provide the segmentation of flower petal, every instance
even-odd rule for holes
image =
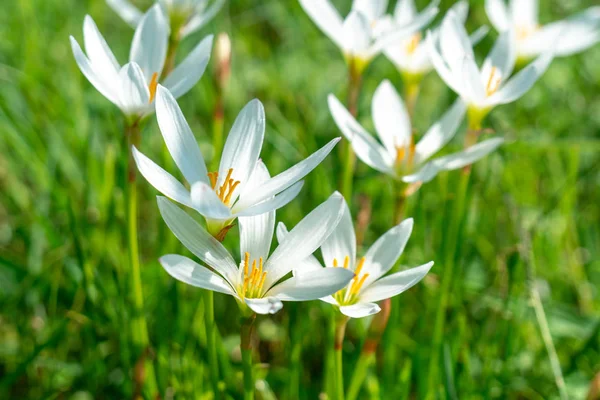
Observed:
[[[385,146],[390,154],[396,154],[396,148],[408,146],[411,139],[412,131],[409,115],[402,100],[390,81],[384,80],[377,88],[373,96],[372,107],[372,115],[375,128],[382,142]]]
[[[416,16],[417,12],[414,0],[398,0],[394,9],[394,19],[397,25],[401,26],[407,24],[413,20]]]
[[[339,222],[343,213],[343,197],[337,192],[328,197],[330,198],[318,206],[300,221],[290,232],[285,241],[279,244],[265,264],[264,270],[267,271],[267,275],[264,287],[269,288],[280,279],[292,270],[297,264],[305,259],[321,246],[335,228]]]
[[[350,141],[357,156],[368,165],[377,170],[384,173],[393,174],[393,169],[392,167],[395,160],[390,156],[386,149],[382,146],[367,132],[363,128],[334,95],[330,94],[328,97],[329,108],[332,116],[338,127],[345,137]]]
[[[301,261],[293,272],[298,271],[308,271],[319,270],[323,268],[321,264],[314,255],[310,254],[308,257]],[[277,226],[276,232],[278,243],[280,244],[284,242],[289,234],[287,228],[283,222],[279,222]]]
[[[164,80],[163,85],[169,89],[176,99],[188,92],[199,80],[202,76],[210,59],[213,39],[213,35],[209,35],[202,40],[176,68]]]
[[[462,77],[457,77],[443,58],[436,44],[439,40],[440,32],[431,33],[433,32],[427,32],[426,41],[429,57],[436,71],[442,80],[456,93],[460,95],[464,92],[462,81]]]
[[[249,187],[250,190],[245,191],[233,208],[233,213],[243,213],[245,209],[260,203],[269,198],[279,193],[293,185],[317,167],[330,152],[340,139],[337,138],[332,140],[327,144],[302,161],[259,185],[255,187]]]
[[[360,12],[352,10],[343,23],[342,49],[348,54],[360,56],[366,53],[371,43],[371,26],[366,16]]]
[[[91,17],[86,14],[84,21],[84,42],[86,53],[95,72],[101,77],[104,82],[111,82],[115,85],[118,80],[120,66],[110,48]]]
[[[370,284],[378,279],[386,273],[392,268],[403,252],[407,242],[410,237],[413,227],[413,219],[409,218],[389,230],[382,236],[370,247],[365,256],[365,263],[362,271],[369,274],[364,283],[363,288],[367,288]]]
[[[219,12],[225,3],[225,0],[217,0],[212,3],[210,7],[206,9],[201,12],[195,14],[186,24],[182,29],[181,32],[182,37],[188,36],[190,34],[195,32],[201,28],[212,19],[213,19],[218,12]]]
[[[483,81],[488,81],[493,68],[497,68],[501,78],[504,80],[511,75],[516,61],[516,44],[517,42],[514,29],[508,29],[500,34],[488,56],[484,62],[481,70],[481,74]]]
[[[336,8],[331,4],[330,0],[300,0],[300,4],[304,10],[322,32],[330,38],[338,47],[342,48],[343,34],[342,30],[343,22]]]
[[[434,263],[433,261],[420,266],[389,275],[375,282],[368,287],[364,291],[360,296],[360,302],[375,302],[393,297],[409,289],[421,280],[430,270]]]
[[[299,181],[294,184],[277,195],[269,199],[255,205],[249,207],[233,215],[241,217],[245,217],[257,215],[268,212],[277,210],[283,207],[296,198],[302,189],[305,181]]]
[[[297,271],[294,276],[271,288],[266,294],[266,296],[272,296],[284,301],[306,301],[319,299],[332,294],[343,288],[353,279],[354,275],[352,271],[342,268],[322,268],[318,270],[304,271]]]
[[[212,187],[201,181],[198,181],[191,186],[191,195],[192,207],[197,210],[200,214],[209,219],[219,219],[223,220],[231,218],[232,216],[230,209],[216,194]]]
[[[184,246],[222,276],[234,287],[237,280],[238,272],[237,265],[229,253],[218,240],[213,237],[199,224],[189,215],[164,197],[158,196],[157,199],[160,212],[168,227]]]
[[[225,143],[220,163],[217,187],[222,185],[228,173],[228,169],[233,169],[231,177],[234,181],[241,181],[237,188],[234,192],[231,198],[232,205],[240,194],[244,190],[249,178],[252,174],[258,160],[264,139],[265,125],[265,116],[263,104],[259,100],[255,99],[247,104],[238,115],[233,125]]]
[[[385,13],[387,8],[388,2],[387,0],[354,0],[352,4],[352,10],[360,12],[366,17],[368,21],[373,22],[377,20],[382,17]]]
[[[150,82],[154,73],[161,74],[165,60],[168,45],[169,25],[160,5],[157,3],[144,14],[135,31],[130,51],[130,61],[136,62],[142,70],[145,76],[146,82]]]
[[[463,60],[462,69],[463,85],[464,89],[463,93],[464,99],[467,103],[479,106],[483,103],[486,98],[486,90],[482,81],[481,74],[473,58],[469,57],[465,57]]]
[[[135,62],[131,62],[122,67],[119,76],[120,83],[119,102],[121,110],[127,115],[140,114],[151,108],[149,103],[150,93],[143,74],[139,66]]]
[[[466,110],[466,105],[459,97],[447,112],[430,128],[416,145],[415,149],[416,155],[415,163],[420,163],[429,158],[449,142],[454,136],[464,117]]]
[[[161,193],[170,198],[184,205],[191,207],[192,205],[190,194],[186,188],[170,174],[142,153],[132,146],[132,153],[136,164],[139,171],[144,178]]]
[[[126,0],[107,0],[108,5],[128,24],[133,28],[137,26],[143,15],[136,7]]]
[[[488,17],[493,26],[499,31],[501,32],[507,29],[511,26],[512,22],[510,17],[509,12],[504,0],[485,0],[485,9]]]
[[[464,27],[460,22],[457,15],[453,11],[449,11],[444,18],[441,25],[439,34],[441,52],[444,59],[455,75],[457,71],[461,71],[464,58],[468,57],[472,60],[476,59],[467,33]]]
[[[208,174],[205,162],[198,145],[190,128],[184,116],[173,95],[164,87],[159,85],[157,88],[156,99],[156,115],[160,130],[170,153],[186,180],[191,184],[199,181],[209,184]]]
[[[348,306],[343,306],[339,307],[340,312],[345,315],[352,318],[361,318],[369,316],[378,313],[381,309],[377,304],[373,303],[361,303],[363,302]]]
[[[160,257],[159,261],[168,274],[180,281],[196,287],[230,295],[237,297],[237,295],[228,282],[218,275],[188,258],[180,255],[171,254]]]
[[[510,14],[512,22],[515,26],[522,26],[526,27],[538,25],[538,0],[510,0]]]
[[[283,303],[279,299],[272,297],[266,298],[246,298],[244,301],[255,313],[260,314],[274,314],[283,308]]]
[[[341,219],[336,228],[322,245],[321,248],[325,265],[329,267],[333,267],[333,260],[337,258],[338,265],[343,265],[345,257],[349,257],[349,267],[354,270],[356,258],[356,238],[351,214],[345,199],[342,206],[343,210]]]

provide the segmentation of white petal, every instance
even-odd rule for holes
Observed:
[[[377,20],[382,17],[385,13],[387,8],[388,0],[354,0],[352,6],[352,10],[358,11],[367,17],[368,21],[373,22]]]
[[[229,207],[223,203],[212,188],[212,187],[203,182],[199,181],[191,185],[191,197],[192,207],[197,210],[200,214],[209,219],[221,219],[219,220],[231,219],[232,215]]]
[[[461,0],[454,4],[450,9],[450,10],[454,12],[457,19],[460,23],[464,25],[468,17],[469,5],[468,1],[464,0]]]
[[[143,14],[134,6],[130,2],[126,0],[107,0],[108,5],[128,24],[135,29],[141,19]]]
[[[199,288],[231,295],[237,297],[235,292],[230,285],[223,278],[188,258],[180,255],[171,254],[160,257],[159,261],[168,274],[180,281]]]
[[[228,169],[234,169],[231,177],[234,181],[240,181],[240,183],[232,196],[232,203],[236,200],[239,193],[243,191],[257,163],[264,139],[265,125],[265,116],[263,104],[259,100],[254,99],[247,104],[238,115],[231,129],[224,146],[219,168],[218,187],[222,185],[228,173]]]
[[[167,199],[159,196],[157,199],[160,212],[168,227],[184,246],[200,259],[211,267],[228,281],[233,287],[237,281],[238,270],[237,265],[229,253],[218,240],[213,237],[199,224],[190,216]]]
[[[301,181],[294,184],[277,195],[269,199],[250,207],[246,208],[241,211],[234,214],[241,217],[259,215],[268,212],[277,210],[283,207],[296,198],[302,189],[305,181]]]
[[[213,39],[213,35],[209,35],[202,40],[189,54],[165,79],[163,85],[169,89],[175,98],[177,98],[188,92],[199,80],[202,76],[210,59]]]
[[[505,141],[501,138],[494,138],[479,143],[468,148],[467,150],[436,159],[428,163],[424,166],[417,173],[404,177],[403,181],[408,183],[419,182],[427,182],[431,180],[442,170],[452,170],[462,168],[473,163],[487,155],[493,151]]]
[[[425,134],[415,147],[416,157],[416,163],[420,163],[429,158],[449,142],[454,136],[464,117],[466,110],[466,105],[459,97],[451,107]]]
[[[156,99],[156,114],[159,127],[168,149],[175,162],[187,181],[191,184],[200,181],[200,182],[209,183],[206,165],[198,145],[190,128],[182,112],[172,94],[165,88],[159,85],[157,88]]]
[[[246,209],[254,205],[258,204],[290,187],[303,178],[320,164],[323,160],[331,151],[340,139],[336,138],[305,159],[281,173],[246,192],[235,205],[233,208],[233,213],[241,213]]]
[[[500,34],[484,63],[481,70],[481,74],[483,81],[488,82],[493,67],[498,69],[503,80],[510,76],[514,67],[516,59],[516,40],[515,31],[512,29],[508,29]]]
[[[338,47],[342,48],[343,35],[342,30],[343,21],[338,12],[329,0],[300,0],[300,4],[304,10],[322,32],[330,38]]]
[[[174,177],[132,146],[132,153],[138,169],[143,177],[160,192],[166,196],[184,205],[192,207],[190,192],[178,181]]]
[[[436,42],[441,33],[437,33],[427,32],[426,42],[429,56],[433,65],[441,79],[456,93],[460,95],[464,91],[462,81],[462,77],[457,77],[443,58],[436,45]]]
[[[87,14],[84,20],[84,43],[87,55],[94,70],[105,82],[110,82],[117,83],[120,66],[110,48],[101,34],[92,18]]]
[[[329,295],[331,296],[326,296],[319,299],[320,300],[329,304],[336,305],[338,305],[337,299],[336,301],[333,297],[333,296]]]
[[[482,81],[480,72],[473,58],[469,57],[464,57],[462,67],[462,72],[464,92],[463,91],[464,100],[470,104],[481,105],[484,101],[486,97],[486,90]]]
[[[298,263],[305,259],[321,246],[337,225],[343,213],[343,198],[340,194],[336,192],[301,220],[291,231],[284,242],[279,244],[265,264],[264,270],[268,272],[265,283],[265,288],[269,288],[276,282],[297,266]]]
[[[469,38],[472,46],[474,46],[478,44],[489,32],[489,27],[485,26],[482,26],[469,35]]]
[[[255,313],[262,314],[274,314],[278,312],[283,307],[283,303],[279,299],[272,297],[266,298],[258,298],[252,299],[246,298],[245,302]]]
[[[338,127],[347,139],[351,142],[356,155],[365,163],[378,171],[386,173],[392,173],[394,161],[385,148],[378,143],[356,120],[340,102],[334,95],[330,94],[328,97],[329,108],[332,116]]]
[[[258,259],[262,257],[265,262],[268,257],[275,226],[275,211],[273,210],[255,216],[243,217],[239,217],[238,221],[240,232],[240,248],[242,259],[247,251],[252,259]],[[264,181],[270,178],[268,171],[262,162],[259,162],[253,176],[257,183]]]
[[[396,23],[400,26],[405,25],[409,23],[416,17],[417,13],[416,7],[413,0],[398,0],[395,7],[394,12],[394,19]]]
[[[306,271],[319,270],[323,268],[321,264],[314,255],[310,255],[305,259],[298,263],[298,265],[294,271]],[[280,244],[284,242],[289,234],[287,228],[283,222],[279,222],[277,226],[276,232],[278,243]]]
[[[485,0],[485,9],[488,17],[493,26],[500,32],[509,28],[512,23],[510,19],[511,18],[504,0]]]
[[[115,87],[118,83],[119,77],[116,82],[113,83],[104,81],[102,77],[95,72],[89,60],[82,50],[77,41],[71,36],[70,39],[72,49],[77,65],[87,79],[100,93],[115,105],[120,106],[117,92]]]
[[[182,37],[184,37],[200,29],[201,28],[212,19],[213,19],[223,6],[225,4],[225,0],[217,0],[212,3],[210,7],[205,10],[194,15],[183,28],[181,31]]]
[[[157,2],[142,18],[135,31],[130,51],[130,61],[134,61],[139,65],[143,72],[147,82],[150,82],[153,74],[156,73],[160,76],[165,60],[168,44],[169,26],[165,16],[160,6]]]
[[[526,27],[538,25],[538,0],[510,0],[510,14],[512,19],[512,23],[518,26],[522,26]]]
[[[273,296],[283,301],[306,301],[319,299],[332,294],[343,288],[353,279],[354,275],[352,271],[342,268],[321,268],[320,270],[302,271],[296,271],[295,275],[270,289],[265,296]]]
[[[370,247],[365,256],[365,263],[362,272],[370,274],[364,283],[363,288],[367,288],[370,284],[378,279],[390,270],[399,258],[402,253],[411,234],[413,227],[413,219],[409,218],[389,230],[382,236]]]
[[[390,154],[396,154],[396,147],[408,147],[412,133],[410,118],[402,100],[390,81],[384,80],[377,88],[374,94],[372,104],[372,115],[375,128],[382,142],[385,146]]]
[[[463,58],[468,57],[473,60],[475,59],[471,44],[467,33],[464,27],[460,22],[454,12],[449,11],[443,20],[440,29],[440,46],[443,58],[453,72],[462,70]]]
[[[340,312],[345,315],[352,318],[361,318],[369,316],[378,313],[381,309],[377,304],[373,303],[361,303],[363,302],[348,306],[343,306],[339,307]]]
[[[349,257],[349,267],[354,270],[356,257],[356,240],[352,217],[347,204],[344,199],[343,206],[343,214],[336,228],[331,234],[321,247],[324,261],[326,266],[333,267],[333,263],[334,257],[337,261],[339,266],[343,265],[345,257]]]
[[[150,93],[143,74],[140,68],[134,61],[125,65],[121,70],[119,76],[120,84],[121,86],[119,94],[119,102],[121,110],[127,115],[144,113],[151,106],[149,102],[150,97]]]
[[[363,54],[368,50],[371,43],[371,26],[365,15],[357,11],[351,11],[343,23],[343,28],[342,47],[345,52],[354,55],[359,55]]]
[[[497,92],[488,98],[488,101],[490,106],[509,103],[516,100],[525,94],[544,73],[553,59],[553,54],[544,54],[537,59],[522,70],[513,77]]]
[[[433,261],[420,266],[396,273],[392,274],[377,281],[370,285],[360,296],[360,302],[375,302],[393,297],[409,289],[421,280],[429,271],[433,265]]]

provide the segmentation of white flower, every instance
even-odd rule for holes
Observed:
[[[367,251],[363,257],[357,258],[356,240],[351,216],[347,205],[344,200],[343,214],[338,225],[321,247],[325,268],[321,264],[312,254],[303,261],[302,270],[306,275],[311,271],[318,272],[330,270],[348,270],[353,271],[354,277],[347,286],[330,296],[321,298],[322,301],[338,306],[341,313],[352,318],[360,318],[377,313],[380,309],[376,302],[395,296],[407,290],[420,281],[429,271],[433,265],[433,261],[420,266],[383,277],[394,265],[401,255],[410,236],[413,226],[413,219],[408,219],[391,229],[378,239]],[[293,232],[288,233],[284,224],[280,223],[277,229],[277,235],[280,245],[287,245]]]
[[[582,12],[564,20],[542,25],[538,21],[538,0],[510,0],[508,6],[504,0],[486,0],[485,7],[488,17],[496,29],[501,32],[511,29],[515,29],[517,41],[517,57],[524,59],[529,59],[552,50],[556,56],[566,56],[580,52],[600,41],[600,6],[591,7]]]
[[[398,41],[386,47],[383,51],[385,55],[396,67],[401,72],[414,76],[421,76],[426,74],[432,70],[433,66],[428,56],[427,47],[420,31],[408,38]],[[399,0],[396,6],[393,17],[397,25],[402,25],[418,16],[414,2],[414,0]],[[463,25],[466,21],[469,7],[467,0],[461,0],[450,8],[455,12],[458,19]],[[469,36],[473,46],[480,41],[487,32],[487,27],[481,27]],[[439,35],[439,30],[436,29],[431,32],[435,35]]]
[[[156,109],[158,123],[168,149],[180,171],[191,187],[190,191],[171,175],[133,147],[133,154],[140,173],[158,190],[168,197],[180,203],[195,209],[206,218],[208,230],[215,236],[221,238],[226,234],[235,218],[259,215],[280,208],[288,203],[297,196],[303,184],[300,180],[316,167],[328,155],[340,138],[333,139],[325,146],[301,162],[274,177],[264,180],[259,179],[255,172],[261,168],[262,163],[259,159],[264,137],[265,125],[264,109],[260,101],[254,100],[248,103],[236,118],[224,147],[218,172],[208,172],[205,162],[195,139],[177,103],[168,90],[159,85],[157,90]]]
[[[169,28],[160,6],[154,5],[142,18],[135,32],[130,50],[129,63],[121,67],[90,15],[86,16],[84,22],[84,44],[87,55],[82,50],[77,41],[71,36],[70,38],[73,52],[79,68],[94,87],[109,100],[120,108],[127,117],[138,118],[154,112],[154,101],[158,80],[161,75],[165,61]],[[187,57],[166,78],[162,83],[177,97],[187,93],[198,81],[204,72],[210,58],[213,37],[210,35],[203,39]]]
[[[450,12],[445,16],[438,36],[428,33],[427,42],[430,58],[436,70],[445,83],[460,96],[467,104],[471,111],[476,111],[484,115],[496,105],[509,103],[516,100],[526,93],[546,70],[552,59],[552,53],[545,53],[511,78],[516,59],[516,42],[514,30],[510,29],[501,33],[480,70],[475,61],[473,50],[466,32],[454,12]]]
[[[459,98],[454,104],[423,136],[415,145],[409,115],[400,97],[390,82],[386,80],[381,83],[374,94],[372,104],[372,116],[376,131],[382,144],[363,128],[334,95],[330,94],[328,100],[330,111],[338,127],[350,142],[356,155],[369,166],[394,178],[409,183],[431,181],[441,170],[454,170],[471,164],[494,150],[504,141],[500,138],[490,139],[477,144],[463,151],[428,161],[431,157],[453,138],[464,117],[467,108]]]
[[[215,0],[208,8],[209,0],[158,0],[157,3],[161,5],[169,16],[171,27],[177,30],[182,38],[198,30],[212,19],[220,11],[226,0]],[[143,14],[128,0],[107,0],[108,5],[127,23],[134,28],[141,22]]]
[[[390,24],[389,17],[385,15],[388,0],[353,0],[352,9],[344,21],[329,0],[300,0],[301,6],[318,27],[340,48],[348,60],[358,59],[364,67],[371,59],[380,53],[385,46],[410,35],[419,30],[431,21],[437,13],[439,0],[435,1],[421,13],[413,16],[413,18]]]
[[[178,255],[168,255],[161,257],[160,262],[167,272],[176,279],[194,286],[234,296],[244,311],[246,305],[257,314],[274,314],[282,308],[282,301],[303,301],[314,300],[334,293],[347,285],[354,275],[351,271],[340,269],[323,269],[316,271],[305,269],[302,262],[317,249],[336,227],[343,213],[343,198],[336,193],[306,216],[289,234],[287,241],[279,246],[269,255],[275,224],[275,210],[256,216],[239,218],[241,262],[239,266],[222,244],[209,234],[191,216],[160,195],[158,201],[161,215],[171,230],[184,246],[213,270],[206,268],[186,257]],[[262,181],[269,180],[269,173],[262,167],[256,171],[257,179]],[[294,277],[284,279],[294,269]]]

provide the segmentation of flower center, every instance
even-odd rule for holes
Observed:
[[[243,263],[243,284],[238,289],[239,294],[242,299],[247,298],[257,298],[261,297],[264,284],[266,278],[267,272],[263,270],[263,260],[261,256],[259,259],[257,268],[257,261],[255,258],[252,262],[251,269],[250,268],[250,254],[246,251]]]
[[[156,94],[158,83],[158,73],[156,72],[152,74],[151,80],[149,86],[150,97],[149,98],[149,104],[150,104],[154,101]]]
[[[539,25],[526,25],[524,26],[518,26],[516,29],[516,34],[517,40],[524,40],[534,33],[539,29]]]
[[[396,151],[396,159],[395,164],[397,168],[404,167],[409,169],[412,165],[414,160],[415,152],[415,146],[412,134],[410,137],[410,141],[407,146],[401,145],[395,145]]]
[[[502,80],[501,74],[496,67],[492,67],[488,80],[486,87],[486,96],[490,96],[495,93],[498,89]]]
[[[333,296],[339,305],[347,305],[352,304],[356,301],[359,292],[369,275],[367,272],[361,276],[361,272],[365,261],[365,257],[362,257],[358,262],[354,273],[355,275],[349,285],[335,293]],[[343,268],[348,269],[349,267],[349,255],[344,258]],[[339,266],[338,261],[335,257],[333,260],[333,267],[335,268]]]
[[[414,53],[420,43],[420,42],[422,38],[422,34],[419,32],[417,32],[408,39],[406,40],[405,45],[405,49],[408,54],[411,55]]]
[[[231,198],[235,190],[240,183],[240,181],[236,181],[231,177],[233,172],[233,168],[230,168],[225,179],[221,185],[217,189],[218,176],[219,176],[218,172],[209,172],[208,176],[210,180],[212,189],[214,190],[219,198],[225,205],[230,206]]]

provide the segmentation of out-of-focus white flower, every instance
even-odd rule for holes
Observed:
[[[421,31],[420,31],[407,38],[398,41],[386,47],[383,52],[386,56],[396,67],[401,72],[409,77],[419,77],[425,75],[433,69]],[[418,16],[414,0],[399,0],[394,11],[393,18],[396,24],[402,25]],[[451,9],[456,15],[463,26],[467,18],[469,8],[467,0],[462,0],[453,5]],[[473,45],[479,42],[488,31],[488,27],[481,27],[469,36]],[[437,28],[431,32],[435,35],[440,34]]]
[[[429,159],[453,138],[464,117],[466,110],[464,102],[460,99],[425,133],[419,142],[415,144],[409,115],[401,98],[389,81],[383,81],[376,90],[372,103],[372,117],[380,143],[362,127],[334,95],[330,94],[328,99],[330,111],[337,125],[344,135],[349,140],[356,155],[369,166],[398,180],[410,183],[431,181],[440,171],[458,169],[471,164],[490,153],[503,143],[503,139],[499,138],[488,139],[463,151],[431,160]]]
[[[160,5],[155,5],[143,16],[135,31],[130,51],[129,60],[122,68],[91,17],[86,15],[84,22],[84,42],[86,54],[71,35],[70,40],[75,59],[81,71],[95,88],[109,100],[120,108],[127,117],[134,119],[143,117],[153,112],[156,91],[166,58],[169,28]],[[187,57],[161,82],[177,97],[186,93],[196,84],[203,74],[210,58],[213,36],[209,35],[201,41]]]
[[[433,261],[420,266],[383,277],[395,264],[403,252],[413,228],[413,219],[407,219],[398,225],[389,230],[374,243],[362,258],[357,257],[355,232],[350,212],[344,200],[342,217],[338,225],[321,247],[325,268],[312,254],[303,261],[301,270],[307,275],[309,271],[320,272],[330,270],[348,270],[353,272],[354,277],[349,284],[332,295],[320,299],[338,307],[341,313],[352,318],[362,318],[379,312],[380,308],[376,302],[393,297],[409,289],[421,280],[429,271],[433,265]],[[284,223],[279,223],[277,230],[277,235],[280,245],[287,245],[293,231],[288,233]]]
[[[415,13],[404,19],[393,21],[389,16],[385,15],[387,6],[387,0],[354,0],[351,11],[344,20],[329,0],[300,0],[300,4],[313,21],[342,51],[347,61],[357,63],[360,70],[365,67],[372,58],[379,54],[385,47],[399,40],[408,37],[425,26],[434,18],[438,11],[437,6],[440,0],[435,0],[420,14]]]
[[[182,37],[184,37],[198,30],[212,19],[220,11],[226,0],[215,0],[209,5],[209,0],[158,0],[157,3],[161,5],[169,17],[171,28]],[[143,13],[128,0],[107,0],[108,5],[126,22],[131,26],[135,28],[142,20]]]
[[[591,7],[569,18],[544,25],[540,25],[538,19],[538,0],[509,0],[508,4],[503,0],[486,0],[485,7],[488,17],[496,29],[501,32],[511,29],[515,30],[517,43],[517,56],[521,59],[529,59],[552,50],[556,56],[566,56],[580,52],[600,41],[600,6]]]
[[[213,270],[204,267],[186,257],[179,255],[167,255],[160,258],[160,263],[171,276],[183,282],[201,288],[231,295],[235,298],[243,311],[249,309],[260,314],[274,314],[283,307],[282,301],[305,301],[318,299],[332,294],[346,286],[355,275],[352,271],[342,269],[327,269],[313,270],[306,268],[302,261],[311,255],[329,236],[338,224],[343,212],[343,198],[336,193],[306,216],[289,234],[286,242],[281,244],[269,255],[275,224],[275,210],[256,216],[239,218],[241,262],[238,266],[231,255],[220,242],[213,237],[189,215],[164,197],[158,197],[159,208],[163,218],[171,230],[184,246]],[[261,166],[255,174],[257,180],[268,181],[269,175],[265,168]],[[294,269],[294,276],[288,279],[283,278]]]
[[[214,236],[222,239],[237,217],[245,217],[263,214],[284,206],[297,196],[303,185],[301,179],[319,165],[341,138],[336,138],[301,162],[274,177],[263,180],[258,172],[265,167],[259,157],[264,139],[265,123],[264,107],[259,100],[251,100],[239,114],[232,127],[224,146],[218,172],[208,172],[205,162],[192,132],[175,99],[167,89],[159,85],[157,90],[156,109],[158,124],[168,149],[180,171],[190,185],[189,189],[135,148],[132,149],[136,164],[141,174],[158,190],[168,197],[182,204],[193,208],[206,218],[208,231]]]
[[[512,102],[524,95],[543,74],[552,60],[553,53],[545,53],[532,62],[511,78],[516,59],[516,42],[515,31],[511,29],[502,32],[485,60],[481,69],[477,66],[471,43],[465,30],[454,12],[449,12],[444,18],[438,36],[428,32],[427,41],[430,58],[436,70],[445,83],[463,99],[469,108],[470,118],[481,120],[494,106]]]

